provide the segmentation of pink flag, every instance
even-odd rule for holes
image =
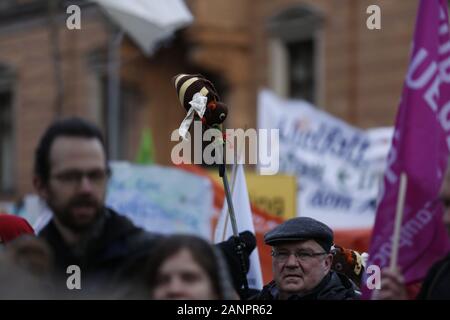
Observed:
[[[443,212],[442,204],[437,200],[446,168],[450,145],[450,45],[447,0],[420,0],[411,58],[405,81],[396,121],[393,143],[388,158],[388,163],[384,178],[384,190],[377,211],[369,253],[369,265],[377,265],[382,268],[389,266],[392,246],[391,242],[395,218],[400,173],[405,172],[408,177],[407,192],[400,236],[398,264],[408,284],[423,279],[430,266],[450,250],[449,236],[447,234],[442,220]],[[366,290],[366,297],[370,293]]]

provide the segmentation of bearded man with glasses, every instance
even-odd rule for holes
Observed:
[[[47,242],[53,252],[55,259],[55,286],[58,293],[80,295],[85,298],[103,297],[112,293],[117,294],[113,289],[130,275],[129,267],[149,250],[149,244],[157,237],[137,227],[128,219],[105,206],[105,194],[110,173],[105,143],[101,131],[94,125],[87,121],[77,118],[67,118],[51,124],[40,139],[35,155],[33,183],[38,193],[45,201],[53,213],[53,219],[39,232],[39,237]],[[69,266],[78,266],[81,271],[81,290],[68,290],[67,279],[71,274],[67,272]]]
[[[355,284],[346,276],[331,270],[333,258],[332,250],[333,240],[333,232],[329,227],[318,221],[308,217],[298,217],[289,220],[279,225],[265,235],[264,239],[266,244],[272,246],[272,256],[273,280],[253,299],[260,300],[342,300],[359,298],[360,294]]]
[[[47,242],[53,252],[55,265],[55,291],[63,293],[63,298],[69,298],[73,296],[85,298],[146,298],[148,294],[139,291],[143,285],[141,277],[145,270],[147,261],[150,257],[155,243],[164,240],[163,235],[146,231],[136,226],[126,217],[105,206],[105,197],[110,172],[104,138],[98,127],[88,121],[78,118],[66,118],[51,124],[40,139],[35,155],[34,174],[34,185],[38,193],[45,201],[53,213],[52,220],[39,232],[39,237]],[[231,270],[240,269],[240,261],[234,249],[234,242],[230,239],[216,245],[223,251],[227,264]],[[245,245],[244,256],[247,269],[249,264],[249,256],[257,244],[254,235],[247,231],[240,234]],[[80,290],[69,289],[70,266],[78,266],[80,271]],[[238,272],[234,283],[236,291],[242,287],[242,280]]]

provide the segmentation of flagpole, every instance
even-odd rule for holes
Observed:
[[[239,258],[240,262],[241,272],[241,277],[243,285],[242,291],[244,298],[248,292],[248,283],[246,273],[247,266],[246,265],[244,255],[244,249],[245,245],[242,241],[239,235],[233,203],[228,181],[226,170],[226,163],[225,152],[226,142],[224,137],[221,142],[221,147],[214,149],[221,153],[219,158],[222,159],[222,163],[219,164],[219,175],[222,179],[223,184],[227,203],[229,212],[230,220],[232,228],[233,233],[233,237],[236,253]],[[220,126],[215,126],[216,129],[222,132],[222,130],[220,130]]]
[[[397,268],[397,264],[399,247],[400,234],[405,201],[407,182],[407,176],[403,171],[400,177],[399,192],[397,200],[396,216],[394,229],[394,233],[392,239],[392,247],[390,265],[390,270],[395,272]]]
[[[240,155],[239,151],[235,154],[234,155],[234,160],[235,160],[232,168],[231,181],[231,194],[234,194],[234,190],[235,186],[237,169],[237,164],[238,158],[237,153],[239,153],[239,160],[241,155]],[[222,241],[225,241],[225,238],[227,233],[228,223],[230,215],[230,213],[229,208],[225,217],[225,221],[222,236]],[[226,146],[226,143],[223,144]]]

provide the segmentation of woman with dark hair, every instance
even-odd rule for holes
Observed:
[[[237,296],[233,290],[227,267],[218,249],[217,249],[204,240],[196,236],[188,235],[172,235],[160,241],[155,247],[148,262],[148,266],[146,272],[146,284],[150,289],[150,297],[153,299],[175,299],[194,300],[199,299],[203,300],[214,299],[235,299]]]

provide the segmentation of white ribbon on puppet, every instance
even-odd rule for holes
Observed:
[[[195,93],[192,99],[189,103],[191,106],[186,116],[182,122],[178,130],[180,136],[185,140],[186,140],[186,135],[194,118],[194,111],[198,114],[200,118],[202,118],[205,112],[207,104],[207,97],[203,95],[199,92]]]

